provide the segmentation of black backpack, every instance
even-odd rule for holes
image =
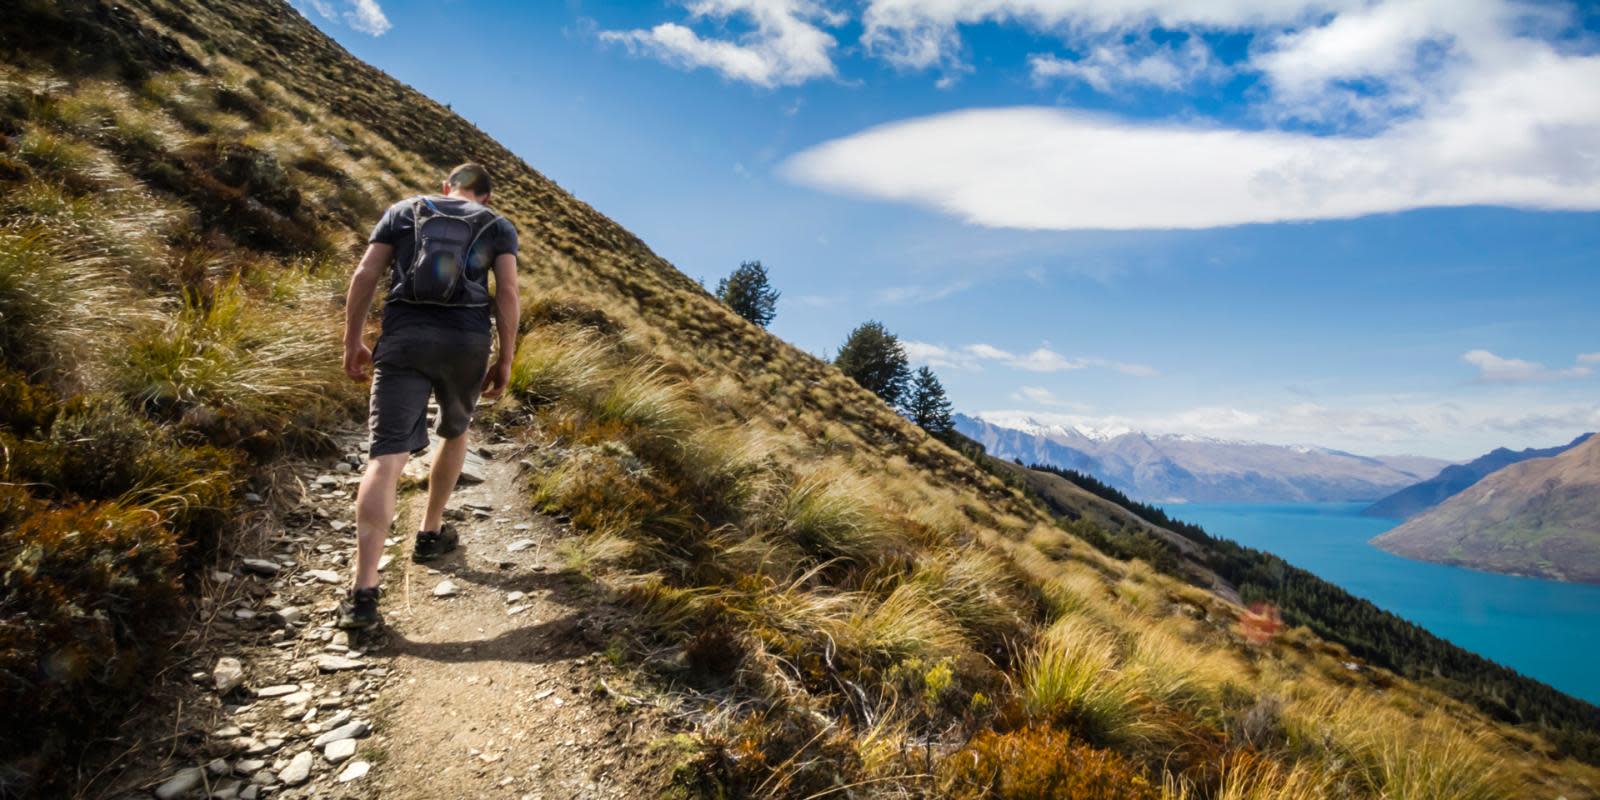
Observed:
[[[415,246],[411,263],[403,268],[404,289],[399,296],[408,302],[454,306],[484,306],[489,302],[487,278],[489,256],[477,249],[481,237],[502,218],[487,208],[458,216],[441,211],[428,197],[419,197],[412,204]]]

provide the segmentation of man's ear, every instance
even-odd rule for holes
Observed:
[[[482,195],[479,201],[481,205],[488,206],[491,202],[492,193],[488,193],[483,195]]]
[[[450,194],[452,187],[449,181],[447,180],[441,183],[442,194],[447,196]]]

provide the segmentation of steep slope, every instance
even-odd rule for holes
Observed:
[[[1392,460],[1359,456],[1326,448],[1281,446],[1172,435],[1153,436],[1132,431],[1092,436],[1070,427],[1046,424],[1024,417],[976,418],[957,414],[957,430],[982,444],[996,457],[1086,472],[1135,497],[1156,502],[1321,502],[1357,500],[1380,496],[1442,466],[1445,462],[1413,456]]]
[[[1499,448],[1467,463],[1447,466],[1432,478],[1405,488],[1378,501],[1363,511],[1366,516],[1405,520],[1430,509],[1468,488],[1489,474],[1522,461],[1559,455],[1589,439],[1594,434],[1585,434],[1564,445],[1542,449],[1529,448],[1519,451]]]
[[[1433,509],[1374,539],[1373,544],[1399,555],[1499,572],[1587,582],[1600,582],[1600,437],[1591,437],[1557,455],[1528,460],[1497,470]]]
[[[2,16],[5,203],[17,221],[0,240],[0,301],[28,327],[5,343],[5,492],[0,492],[5,788],[66,797],[132,747],[238,773],[246,760],[276,797],[311,796],[304,769],[329,770],[312,703],[371,693],[353,682],[340,689],[297,657],[312,647],[371,648],[418,682],[391,681],[362,713],[398,757],[441,759],[394,768],[384,796],[436,798],[447,784],[447,746],[468,743],[474,771],[509,753],[515,763],[582,767],[558,727],[637,704],[670,721],[679,733],[610,743],[604,761],[630,756],[627,792],[641,797],[999,796],[999,786],[1051,781],[1066,795],[1399,797],[1594,794],[1592,708],[1507,672],[1480,681],[1470,655],[1446,648],[1409,679],[1302,628],[1124,555],[1115,538],[1134,519],[1066,490],[1061,513],[1032,498],[1014,475],[929,438],[829,365],[744,322],[620,227],[566,193],[447,109],[353,58],[282,2],[28,0]],[[497,202],[523,233],[524,324],[511,391],[483,420],[515,467],[492,476],[500,492],[456,564],[468,620],[497,619],[458,639],[438,610],[413,611],[402,583],[390,596],[397,623],[391,641],[335,643],[321,579],[284,564],[340,564],[332,519],[281,502],[298,493],[330,507],[350,501],[340,481],[274,473],[286,441],[327,459],[336,432],[359,417],[359,399],[337,373],[335,298],[373,213],[471,157],[497,172]],[[262,736],[220,736],[189,721],[195,705],[160,706],[166,692],[227,627],[289,661],[293,702],[210,690],[186,697],[219,720],[244,715]],[[577,656],[539,620],[499,613],[489,588],[512,579],[542,613],[611,622],[592,645],[635,686],[625,698],[593,684],[559,686],[572,709],[553,720],[530,712],[532,682],[610,676],[537,663]],[[244,521],[276,527],[275,564],[236,562]],[[497,510],[555,557],[520,563],[493,524]],[[118,742],[124,710],[143,701],[170,729]],[[251,599],[218,623],[217,583]],[[478,653],[502,664],[458,672],[451,665]],[[434,705],[466,730],[432,730]],[[560,780],[529,785],[583,795],[587,787]],[[464,699],[499,707],[441,700],[459,677]],[[187,467],[151,478],[171,452]],[[170,628],[184,618],[197,622],[182,640]],[[290,613],[284,599],[322,593]],[[72,339],[84,317],[102,327]],[[127,467],[127,481],[95,482]]]

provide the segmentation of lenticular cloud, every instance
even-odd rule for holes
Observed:
[[[1600,92],[1600,57],[1558,57],[1531,61],[1482,81],[1375,136],[1323,136],[1267,130],[1243,130],[1152,124],[1039,107],[988,109],[954,112],[885,125],[817,146],[791,157],[782,167],[791,180],[818,188],[927,206],[983,226],[1030,229],[1205,228],[1249,223],[1344,218],[1425,207],[1487,205],[1543,209],[1600,210]]]

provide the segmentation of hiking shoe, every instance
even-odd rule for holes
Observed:
[[[377,586],[363,589],[352,589],[339,606],[338,628],[350,630],[364,630],[374,628],[382,624],[382,617],[378,610],[378,601],[381,591]]]
[[[412,554],[413,563],[421,563],[432,560],[453,550],[458,546],[459,536],[453,526],[447,525],[442,525],[440,531],[418,531]]]

